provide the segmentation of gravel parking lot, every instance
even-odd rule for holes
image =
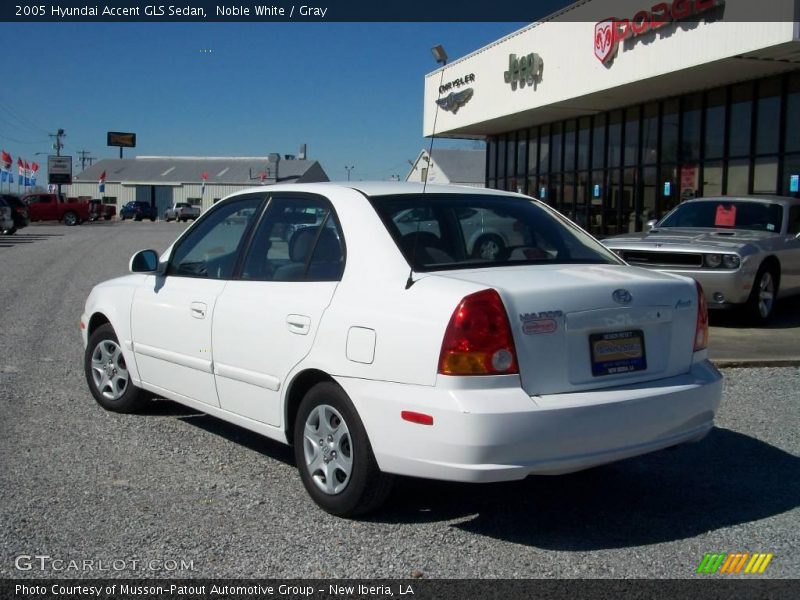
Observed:
[[[0,577],[79,577],[88,573],[46,569],[17,570],[14,559],[21,555],[48,555],[54,559],[123,561],[126,567],[101,575],[224,577],[492,577],[515,578],[566,577],[692,577],[705,552],[774,552],[764,577],[800,578],[800,385],[800,369],[795,367],[728,369],[717,429],[699,443],[567,476],[530,478],[518,483],[478,486],[400,479],[386,508],[362,522],[335,519],[316,508],[301,485],[288,448],[168,401],[156,401],[146,414],[128,416],[104,412],[91,398],[83,378],[78,318],[93,284],[125,272],[130,254],[141,248],[165,249],[185,224],[113,222],[78,226],[34,225],[12,238],[0,238],[0,484]]]

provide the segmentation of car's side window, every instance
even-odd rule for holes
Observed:
[[[235,200],[221,204],[199,221],[180,242],[172,254],[167,275],[215,279],[230,279],[233,273],[237,254],[245,234],[252,222],[263,199],[262,194]]]
[[[344,263],[344,252],[341,233],[334,215],[328,203],[322,199],[310,197],[278,197],[272,199],[254,235],[243,266],[241,278],[247,280],[272,281],[335,281],[341,279]]]
[[[800,233],[800,206],[792,206],[789,211],[789,217],[788,232],[790,235],[794,235]]]

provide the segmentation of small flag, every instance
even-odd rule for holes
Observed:
[[[26,159],[24,162],[24,184],[26,187],[31,185],[30,180],[30,166]]]
[[[208,172],[202,172],[201,175],[202,182],[201,187],[201,198],[204,194],[205,186],[207,180],[209,176]]]
[[[33,162],[31,164],[31,186],[35,186],[36,185],[36,181],[37,173],[40,167],[37,163]]]
[[[21,158],[18,157],[17,163],[18,175],[18,185],[22,185],[24,180],[25,166]]]
[[[106,171],[104,170],[100,176],[99,181],[99,192],[104,194],[105,190]]]

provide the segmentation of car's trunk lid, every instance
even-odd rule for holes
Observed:
[[[504,302],[511,325],[519,363],[522,386],[531,395],[568,392],[630,384],[684,373],[690,370],[697,311],[695,285],[687,279],[622,265],[533,265],[495,269],[477,269],[437,273],[437,276],[465,280],[496,289]]]

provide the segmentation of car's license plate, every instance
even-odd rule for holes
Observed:
[[[592,334],[589,337],[592,363],[592,372],[594,376],[600,376],[618,374],[643,370],[647,369],[644,342],[644,333],[640,330]]]

